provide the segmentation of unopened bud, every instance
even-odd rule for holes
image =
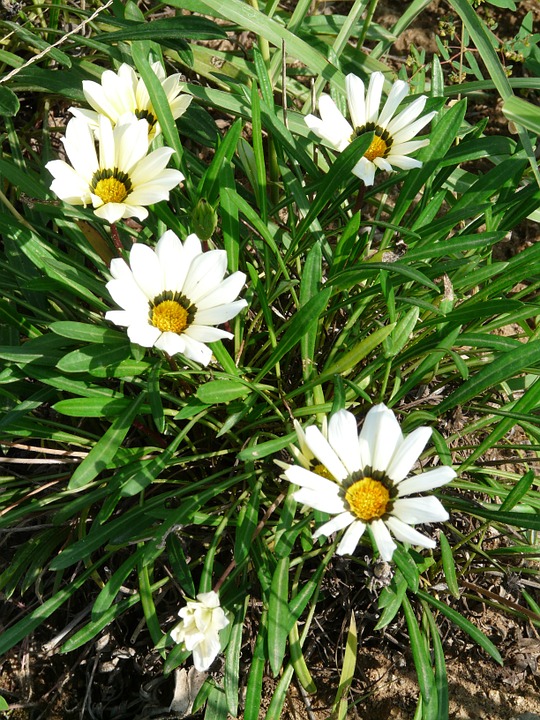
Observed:
[[[191,220],[192,227],[194,232],[201,240],[205,241],[210,239],[217,225],[218,218],[216,212],[210,203],[205,198],[201,198],[197,203],[192,213]]]

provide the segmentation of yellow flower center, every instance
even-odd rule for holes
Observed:
[[[153,308],[151,320],[152,325],[156,327],[163,332],[172,332],[180,335],[188,325],[188,313],[186,309],[175,300],[164,300],[158,304]]]
[[[352,484],[347,490],[345,494],[345,499],[349,505],[350,511],[356,515],[360,520],[367,522],[371,520],[381,518],[386,512],[390,497],[389,490],[379,481],[367,477]]]
[[[123,172],[116,168],[110,169],[100,169],[95,172],[90,183],[90,190],[96,195],[105,203],[123,203],[132,190],[132,183],[127,173]]]
[[[312,470],[314,473],[324,478],[328,479],[335,482],[335,478],[333,476],[323,464],[317,464]]]
[[[388,146],[381,136],[375,135],[367,151],[365,152],[364,157],[370,161],[372,161],[379,157],[384,157],[388,150]]]

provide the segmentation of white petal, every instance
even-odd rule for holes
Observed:
[[[99,156],[98,160],[100,169],[113,169],[116,165],[116,153],[113,127],[109,118],[104,115],[99,115],[99,125],[96,133],[99,143]]]
[[[436,498],[432,496],[426,497],[397,499],[394,503],[391,514],[406,523],[414,525],[421,523],[440,522],[448,520],[449,516],[441,502]]]
[[[164,274],[163,269],[154,250],[142,243],[135,243],[132,247],[130,254],[130,265],[136,282],[148,299],[152,300],[158,296],[166,289],[164,286]]]
[[[340,514],[347,510],[343,502],[339,496],[330,497],[330,496],[307,488],[303,488],[293,493],[294,499],[301,504],[322,512],[333,514]]]
[[[170,158],[175,151],[167,147],[163,147],[155,150],[144,156],[132,170],[130,175],[134,188],[155,180],[159,180]],[[178,185],[184,178],[183,174],[177,170],[173,170],[179,179],[177,183]]]
[[[437,113],[433,112],[422,117],[398,131],[391,133],[394,143],[403,143],[409,141],[419,133],[421,129],[423,129]]]
[[[227,253],[223,250],[213,250],[204,253],[198,256],[192,261],[189,274],[184,284],[183,292],[193,303],[197,304],[198,300],[213,291],[221,282],[225,274],[227,267]]]
[[[370,527],[378,550],[382,559],[387,562],[391,561],[396,545],[392,539],[385,522],[381,520],[376,520],[371,523]]]
[[[129,337],[132,342],[145,347],[150,347],[154,346],[161,333],[161,331],[150,324],[141,322],[140,324],[134,325],[130,325],[127,332]]]
[[[363,467],[367,466],[376,471],[385,471],[396,449],[401,443],[403,439],[399,424],[392,411],[381,403],[371,408],[366,417],[359,439],[359,444]]]
[[[390,479],[397,483],[407,476],[421,454],[432,434],[432,429],[428,427],[419,427],[407,436],[401,444],[397,448],[389,464],[386,469],[386,473]]]
[[[224,280],[212,291],[198,300],[197,304],[198,308],[202,310],[208,308],[213,307],[217,305],[230,303],[236,298],[245,283],[246,277],[244,273],[238,271],[232,274]]]
[[[313,534],[313,538],[315,539],[322,535],[327,537],[335,532],[338,532],[357,520],[355,516],[349,512],[343,512],[322,525]]]
[[[363,81],[353,73],[346,76],[346,85],[348,104],[353,126],[355,129],[363,127],[366,123],[365,88]]]
[[[117,167],[122,171],[128,174],[134,184],[139,181],[135,181],[131,171],[139,164],[138,171],[145,160],[148,149],[148,123],[144,120],[138,120],[123,126],[117,125],[114,131],[116,151],[116,159]]]
[[[413,528],[394,517],[390,516],[386,522],[393,534],[399,541],[426,548],[432,548],[436,547],[436,542],[430,538],[426,537]]]
[[[314,426],[310,426],[305,430],[307,444],[314,455],[337,481],[342,481],[348,476],[348,472],[339,458],[319,429]]]
[[[94,211],[95,215],[105,220],[110,224],[117,223],[121,218],[133,216],[138,217],[140,219],[144,219],[134,213],[126,215],[126,206],[122,203],[110,203],[102,204],[101,198],[99,204],[94,203]]]
[[[383,108],[377,121],[377,124],[384,129],[385,129],[392,116],[402,101],[407,95],[409,91],[409,87],[407,83],[401,80],[397,80],[393,85]]]
[[[370,186],[374,184],[374,180],[376,167],[373,163],[363,156],[356,164],[352,170],[352,173],[358,177],[366,186]]]
[[[148,299],[137,284],[131,273],[130,276],[124,278],[111,280],[106,284],[106,288],[117,305],[119,305],[122,309],[139,314],[142,319],[146,319],[148,315],[149,309]]]
[[[200,672],[206,671],[211,666],[221,649],[218,635],[208,635],[193,649],[193,659],[195,668]]]
[[[415,493],[426,492],[451,482],[456,476],[455,470],[448,466],[442,466],[428,472],[406,479],[400,482],[397,487],[398,493],[398,497],[406,496]]]
[[[51,184],[51,190],[62,200],[73,205],[86,205],[92,202],[88,182],[83,178],[69,165],[63,161],[59,160],[55,160],[47,163],[46,168],[55,178]]]
[[[183,267],[184,263],[184,254],[182,242],[172,230],[167,230],[158,241],[155,248],[155,252],[158,258],[163,274],[163,285],[164,289],[174,292],[179,292],[182,290],[183,280],[185,275],[184,270],[189,269]]]
[[[384,75],[380,72],[375,72],[371,75],[366,98],[366,123],[377,122],[384,81]]]
[[[163,332],[155,342],[155,347],[162,350],[171,356],[173,356],[179,353],[185,354],[186,343],[185,342],[185,334],[180,335],[170,332]]]
[[[390,155],[389,159],[392,165],[401,169],[408,170],[417,168],[422,167],[422,162],[418,160],[405,156],[398,156]]]
[[[361,460],[358,442],[358,431],[355,418],[353,414],[345,410],[340,410],[331,416],[328,427],[328,441],[345,467],[349,474],[351,474],[361,469]]]
[[[360,539],[365,532],[366,526],[362,521],[355,520],[346,531],[336,550],[336,554],[341,555],[346,555],[344,554],[352,555],[356,548]]]
[[[186,357],[199,363],[204,366],[207,366],[210,362],[212,358],[212,350],[205,344],[193,339],[189,335],[185,334],[183,336],[185,343],[185,349],[183,353]]]
[[[408,126],[412,124],[421,113],[424,108],[427,98],[426,96],[421,96],[409,104],[395,117],[388,123],[387,130],[393,136]]]
[[[393,172],[393,169],[390,163],[385,158],[381,157],[376,157],[378,158],[374,158],[373,163],[378,169],[388,172]]]
[[[114,310],[112,311],[107,311],[105,314],[105,319],[119,326],[123,327],[127,327],[133,323],[135,319],[132,312],[121,310]]]
[[[230,339],[234,337],[231,333],[214,327],[194,325],[191,325],[185,330],[185,334],[197,341],[204,343],[218,341],[222,339]]]
[[[325,140],[338,151],[342,151],[350,142],[353,131],[351,126],[341,113],[332,99],[327,95],[321,95],[319,102],[319,111],[321,116],[322,122],[318,123],[314,121],[314,116],[306,116],[306,123],[318,136]]]
[[[430,144],[429,138],[424,139],[411,141],[399,143],[394,143],[391,148],[390,157],[392,154],[399,155],[408,155]]]
[[[332,498],[338,496],[340,488],[336,483],[298,465],[292,465],[285,471],[284,475],[288,481],[301,487],[315,491],[321,495],[325,495]]]
[[[194,321],[197,325],[218,325],[231,319],[237,315],[241,310],[247,306],[247,301],[243,299],[234,302],[199,311],[196,313]]]
[[[76,118],[72,118],[68,123],[66,127],[66,133],[63,139],[63,144],[69,159],[72,165],[79,175],[90,183],[93,175],[98,169],[98,160],[95,148],[94,136],[92,131],[85,120]]]

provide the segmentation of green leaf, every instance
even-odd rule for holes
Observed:
[[[411,605],[406,595],[403,597],[403,608],[409,634],[411,650],[422,697],[424,703],[427,708],[431,708],[434,695],[436,700],[436,693],[435,680],[428,651],[426,647],[425,639],[422,634]],[[432,715],[429,717],[437,717]]]
[[[499,664],[503,665],[502,657],[493,643],[474,625],[459,613],[444,603],[434,598],[423,590],[418,590],[417,596],[439,611],[455,624],[463,630]]]
[[[186,595],[191,598],[195,598],[196,592],[194,582],[187,562],[182,544],[180,540],[173,532],[167,535],[166,545],[169,561],[174,574],[174,578]]]
[[[535,479],[535,473],[533,469],[530,469],[519,481],[511,491],[510,491],[500,507],[500,511],[511,511],[527,493]]]
[[[280,674],[284,658],[288,634],[288,587],[290,559],[287,557],[279,559],[272,579],[268,606],[269,612],[268,637],[268,658],[275,678]]]
[[[173,17],[153,19],[147,23],[134,22],[131,26],[119,31],[103,33],[99,36],[103,42],[111,44],[126,40],[154,40],[158,42],[166,40],[178,40],[193,39],[198,40],[227,39],[225,30],[209,19],[195,16],[178,15]]]
[[[131,427],[134,419],[140,410],[145,394],[141,393],[121,415],[117,416],[106,432],[94,446],[88,455],[73,474],[68,486],[70,490],[80,489],[96,478],[99,473],[106,468],[108,464],[114,457],[117,451]]]
[[[357,656],[357,631],[354,610],[351,614],[351,618],[347,637],[343,662],[338,688],[334,702],[333,715],[337,720],[345,720],[347,716],[348,703],[347,702],[347,695],[353,680],[356,666]]]
[[[243,716],[245,720],[259,720],[260,714],[261,701],[263,697],[263,677],[266,663],[265,650],[267,634],[267,611],[263,611],[260,622],[250,667],[247,681]]]
[[[228,710],[230,715],[237,718],[240,692],[239,685],[239,669],[241,653],[243,624],[249,601],[249,595],[246,595],[243,605],[239,609],[235,616],[232,627],[226,653],[224,679],[224,687]]]
[[[536,340],[522,345],[514,350],[509,351],[492,361],[489,365],[477,373],[459,387],[438,405],[438,411],[439,417],[449,409],[458,405],[462,405],[479,396],[487,389],[494,389],[502,382],[516,376],[519,372],[528,367],[534,367],[540,363],[540,341]]]
[[[224,377],[224,378],[210,381],[198,387],[196,393],[197,398],[202,402],[209,405],[213,405],[221,403],[225,403],[248,396],[251,391],[250,387],[246,384]]]
[[[86,323],[69,321],[58,321],[50,324],[49,329],[56,334],[74,340],[78,340],[88,343],[94,343],[106,345],[110,343],[125,343],[126,339],[125,333],[116,331],[112,329]]]
[[[11,89],[4,85],[0,85],[0,114],[4,116],[13,117],[18,113],[20,106],[19,99]]]
[[[504,114],[510,121],[523,126],[537,135],[540,135],[540,109],[535,105],[521,98],[514,96],[510,96],[504,102],[502,108]]]
[[[266,375],[271,368],[280,361],[282,357],[292,349],[308,331],[313,324],[318,322],[319,317],[326,307],[332,291],[328,288],[323,290],[317,295],[309,300],[305,305],[301,307],[287,324],[287,329],[279,341],[278,345],[272,353],[260,372],[258,374],[255,381],[257,382]]]
[[[460,597],[459,587],[457,579],[455,563],[451,547],[445,535],[441,532],[440,539],[440,544],[441,548],[443,569],[448,588],[451,594],[456,598]]]
[[[115,365],[128,358],[130,354],[130,346],[126,343],[120,345],[116,343],[111,347],[104,347],[100,345],[93,345],[67,353],[57,364],[57,368],[61,371],[67,373],[73,373],[88,372]]]

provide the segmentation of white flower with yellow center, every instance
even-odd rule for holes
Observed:
[[[87,206],[91,204],[97,216],[113,223],[123,218],[135,217],[142,221],[149,215],[145,206],[169,199],[169,192],[185,178],[179,170],[165,168],[174,150],[163,147],[148,153],[149,140],[147,121],[134,119],[132,115],[126,115],[113,127],[108,117],[100,116],[96,137],[86,121],[75,117],[68,122],[63,143],[71,165],[61,159],[48,162],[46,166],[54,178],[50,188],[61,199],[70,204]]]
[[[107,69],[103,72],[100,83],[93,81],[83,81],[83,90],[86,100],[93,109],[70,108],[71,112],[76,116],[87,120],[92,127],[97,128],[99,121],[99,115],[105,115],[115,125],[124,114],[129,113],[148,122],[149,138],[153,139],[161,130],[146,85],[130,65],[123,63],[116,72]],[[161,64],[157,62],[150,66],[160,82],[165,93],[174,119],[180,117],[188,108],[192,100],[191,96],[181,93],[183,85],[180,80],[180,73],[167,77]]]
[[[382,403],[369,410],[359,436],[354,415],[342,409],[330,417],[327,438],[314,425],[305,429],[305,440],[312,456],[309,469],[304,466],[294,465],[288,467],[284,474],[287,480],[302,488],[294,493],[295,500],[315,509],[336,516],[316,530],[314,538],[347,528],[337,548],[337,555],[352,554],[368,525],[382,559],[390,562],[396,546],[391,534],[399,541],[426,548],[434,548],[436,542],[415,530],[412,526],[419,523],[440,522],[448,519],[448,514],[438,499],[432,496],[422,497],[407,497],[412,494],[425,492],[449,483],[457,475],[451,467],[444,466],[407,478],[431,435],[431,428],[421,427],[404,437],[393,412]]]
[[[431,112],[419,118],[428,97],[422,95],[408,105],[396,115],[397,109],[410,90],[408,84],[398,79],[393,85],[383,108],[379,111],[384,80],[384,75],[380,72],[375,72],[371,75],[367,93],[363,81],[352,73],[346,76],[347,99],[352,125],[347,121],[329,95],[322,95],[319,100],[319,118],[311,114],[305,117],[306,124],[318,137],[324,140],[334,149],[341,152],[357,137],[367,132],[374,131],[374,137],[368,149],[351,171],[367,185],[373,185],[376,170],[380,169],[390,173],[397,169],[409,169],[421,167],[422,163],[408,155],[429,144],[429,139],[412,140],[437,113]]]
[[[183,643],[187,650],[192,651],[195,668],[200,671],[206,671],[211,665],[221,650],[219,631],[228,625],[229,621],[220,605],[218,593],[211,591],[198,594],[196,600],[187,600],[187,606],[181,609],[178,613],[182,620],[170,633],[171,638],[178,643]]]
[[[179,353],[206,366],[212,358],[212,350],[205,344],[232,337],[232,333],[213,327],[236,316],[247,304],[245,300],[235,300],[247,278],[243,272],[236,272],[224,279],[227,267],[227,253],[223,250],[202,251],[201,242],[195,234],[189,235],[183,244],[170,229],[160,239],[154,249],[141,243],[135,243],[130,251],[129,264],[118,258],[112,260],[110,268],[113,279],[107,283],[107,288],[115,302],[123,309],[106,312],[106,319],[126,328],[130,341],[145,347],[157,347],[171,356]]]

